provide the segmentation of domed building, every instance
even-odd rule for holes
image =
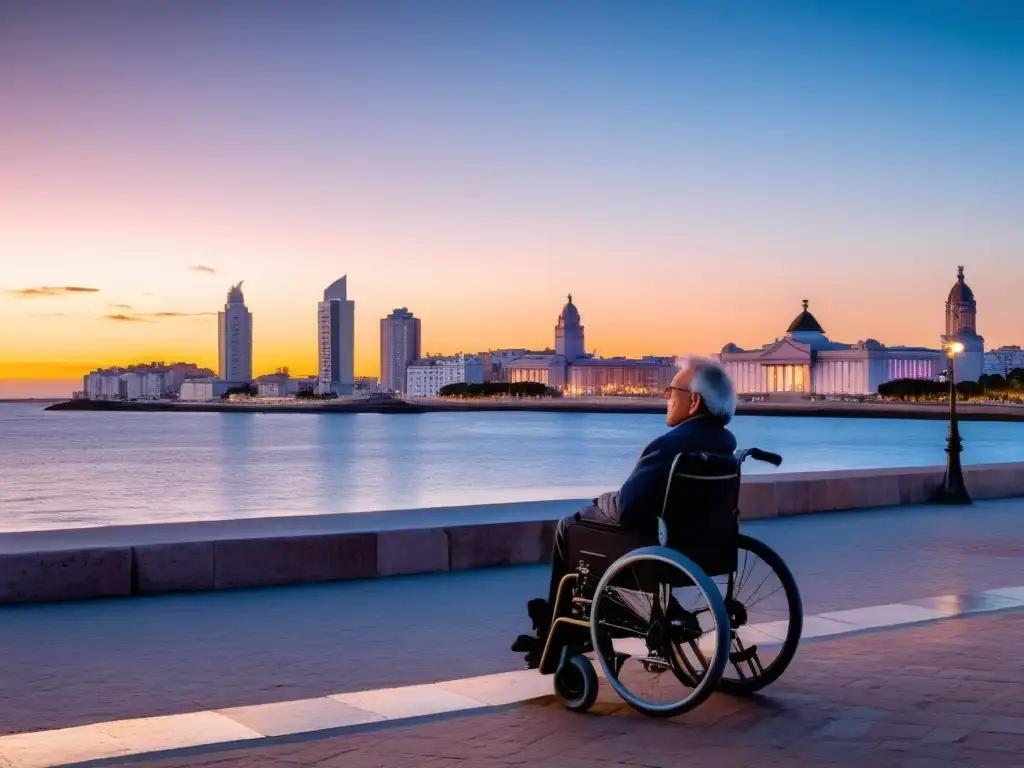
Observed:
[[[985,363],[984,338],[978,334],[976,329],[977,305],[973,292],[965,282],[963,266],[959,266],[957,281],[950,290],[946,304],[946,332],[940,337],[944,348],[954,343],[961,343],[965,350],[956,356],[955,372],[957,381],[977,381],[983,373]]]
[[[568,364],[586,356],[584,331],[578,310],[572,301],[572,295],[568,294],[567,301],[559,315],[555,330],[555,346],[556,354],[564,356]]]
[[[645,357],[638,360],[621,357],[600,358],[586,352],[584,331],[579,312],[570,294],[558,317],[555,329],[555,351],[531,352],[505,365],[509,382],[538,382],[572,395],[592,395],[625,394],[650,395],[663,393],[676,371],[673,357]]]
[[[871,337],[853,344],[835,342],[828,338],[822,326],[809,310],[809,302],[804,299],[802,310],[789,325],[784,336],[755,350],[745,350],[731,343],[724,346],[719,358],[733,379],[738,393],[755,394],[786,393],[826,395],[864,395],[876,393],[880,384],[894,379],[909,378],[936,379],[947,365],[943,351],[917,347],[888,347]]]

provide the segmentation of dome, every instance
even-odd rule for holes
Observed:
[[[973,303],[975,300],[973,292],[964,280],[964,266],[958,266],[958,277],[957,281],[951,289],[948,296],[948,303],[952,304],[963,303]]]
[[[581,322],[579,313],[576,307],[572,302],[572,297],[570,293],[567,298],[567,302],[564,306],[559,316],[559,324],[563,326],[570,326],[574,325],[578,326]]]
[[[858,341],[854,348],[859,349],[880,350],[885,349],[885,345],[873,338],[867,338],[867,339]]]
[[[803,299],[803,310],[792,322],[788,328],[786,333],[803,332],[811,332],[824,333],[824,330],[808,309],[809,302]]]
[[[744,351],[737,344],[729,342],[721,350],[720,354],[727,354],[738,353]]]

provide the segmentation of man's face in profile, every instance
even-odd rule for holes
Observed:
[[[670,427],[675,427],[694,414],[698,410],[700,398],[692,393],[689,388],[693,377],[693,371],[689,369],[683,369],[676,374],[671,384],[665,391],[665,397],[667,401],[666,424]]]

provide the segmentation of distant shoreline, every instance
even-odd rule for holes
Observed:
[[[664,404],[659,400],[626,400],[608,403],[608,399],[566,399],[544,400],[483,400],[406,402],[399,400],[330,401],[318,403],[273,403],[239,402],[224,403],[136,402],[76,400],[57,402],[44,409],[48,411],[72,411],[222,413],[302,413],[306,414],[337,413],[415,414],[430,413],[513,411],[587,413],[664,413]],[[737,409],[737,415],[802,417],[943,420],[948,419],[948,403],[860,403],[829,401],[767,401],[754,403],[741,401]],[[964,421],[991,421],[1024,422],[1024,406],[962,403],[958,405],[958,418]]]

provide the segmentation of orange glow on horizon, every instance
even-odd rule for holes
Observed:
[[[0,352],[0,381],[8,382],[6,390],[31,391],[33,386],[51,391],[61,381],[69,390],[79,388],[82,375],[95,368],[154,361],[188,361],[217,371],[217,311],[230,280],[203,278],[198,283],[202,290],[177,303],[180,312],[159,311],[169,304],[141,294],[118,303],[132,310],[117,310],[103,291],[94,295],[30,298],[0,295],[0,328],[30,327],[32,333],[4,335]],[[684,312],[661,309],[673,306],[673,286],[653,285],[643,291],[573,291],[585,327],[588,350],[605,357],[715,353],[728,341],[751,349],[782,335],[791,319],[800,311],[800,298],[809,291],[779,284],[770,302],[755,298],[758,288],[749,284],[728,288],[720,296],[710,290],[695,291]],[[554,327],[565,296],[546,290],[501,302],[480,294],[465,295],[460,302],[448,296],[432,298],[418,285],[419,301],[386,301],[379,294],[374,301],[360,301],[359,280],[351,280],[350,294],[356,301],[356,376],[377,376],[379,369],[379,319],[397,306],[406,306],[423,320],[423,353],[479,352],[489,349],[523,347],[539,349],[554,345]],[[826,298],[812,299],[810,308],[832,338],[850,343],[870,336],[889,344],[910,344],[936,347],[949,275],[932,276],[927,295],[903,305],[869,326],[860,301],[841,290],[829,290]],[[295,376],[316,374],[315,323],[316,292],[303,290],[304,297],[290,296],[287,304],[268,302],[264,284],[246,281],[246,299],[254,318],[254,372],[257,376],[287,366]],[[116,321],[106,316],[133,313],[142,319]],[[974,280],[983,313],[987,292]],[[902,287],[894,283],[888,290],[899,296]],[[995,345],[982,324],[988,348]],[[57,305],[68,311],[45,311]]]

